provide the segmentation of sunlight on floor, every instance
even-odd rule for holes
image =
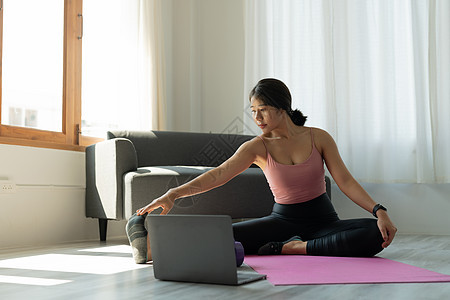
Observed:
[[[25,277],[21,276],[8,276],[0,275],[0,283],[10,283],[28,285],[47,286],[51,286],[63,284],[68,283],[73,281],[70,280],[48,279],[46,278]]]
[[[131,254],[132,252],[131,247],[128,245],[114,245],[116,246],[111,246],[94,248],[78,250],[79,251],[84,252],[88,252],[107,253],[124,253]]]
[[[51,254],[44,254],[46,255],[41,255],[17,258],[0,261],[0,268],[24,269],[31,270],[37,270],[61,272],[68,272],[88,274],[101,274],[105,275],[128,271],[135,270],[147,267],[149,265],[141,265],[135,264],[131,257],[94,256],[86,255]],[[102,253],[104,248],[101,247]]]

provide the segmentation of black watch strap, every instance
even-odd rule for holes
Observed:
[[[386,211],[388,210],[384,207],[384,206],[380,204],[376,204],[373,209],[372,213],[374,217],[378,218],[376,214],[378,210],[381,210],[379,209]]]

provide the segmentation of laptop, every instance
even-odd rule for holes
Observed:
[[[231,219],[230,216],[218,215],[153,215],[149,214],[146,219],[150,240],[154,274],[155,278],[162,280],[232,285],[238,285],[266,278],[266,275],[241,271],[237,270]]]

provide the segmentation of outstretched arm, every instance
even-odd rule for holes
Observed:
[[[364,209],[371,213],[376,203],[370,196],[354,178],[348,170],[343,161],[340,155],[336,144],[331,136],[327,132],[320,130],[317,135],[319,138],[319,142],[323,157],[327,167],[334,180],[342,192],[354,202]],[[378,226],[385,242],[381,245],[385,248],[391,243],[396,233],[397,229],[390,219],[386,211],[377,210]]]
[[[254,163],[256,159],[255,144],[253,140],[246,142],[239,147],[235,154],[219,166],[207,172],[184,184],[169,190],[162,196],[154,200],[146,206],[136,211],[139,216],[150,212],[160,207],[164,208],[161,214],[167,214],[172,208],[176,199],[190,196],[202,193],[225,184],[234,177],[244,171]]]

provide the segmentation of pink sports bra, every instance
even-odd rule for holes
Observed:
[[[305,202],[313,199],[321,195],[326,192],[325,178],[325,174],[322,156],[316,148],[314,142],[313,134],[311,128],[312,151],[307,160],[299,164],[291,165],[281,164],[275,161],[267,150],[267,147],[262,137],[258,136],[263,142],[267,153],[267,161],[264,173],[274,196],[275,202],[282,204],[293,204]]]

